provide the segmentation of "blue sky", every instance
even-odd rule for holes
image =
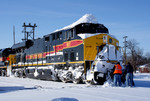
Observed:
[[[127,40],[130,39],[135,39],[138,43],[139,41],[139,47],[143,49],[145,53],[146,52],[150,52],[150,44],[149,46],[150,40],[150,0],[1,0],[0,5],[0,48],[11,47],[13,43],[13,26],[15,26],[16,34],[16,42],[20,42],[23,37],[23,33],[20,32],[23,30],[22,26],[24,22],[34,24],[35,22],[38,26],[36,29],[36,38],[41,37],[52,32],[57,29],[59,29],[73,23],[85,14],[91,14],[95,16],[97,18],[98,22],[104,24],[109,30],[110,34],[115,35],[120,42],[120,46],[123,46],[124,36],[128,36]]]

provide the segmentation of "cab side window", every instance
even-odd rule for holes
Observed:
[[[50,40],[49,36],[48,35],[46,38],[45,36],[45,42],[51,41]]]
[[[70,36],[72,40],[74,37],[74,29],[71,29],[71,35]]]
[[[67,30],[64,34],[64,40],[67,40]]]
[[[52,40],[55,40],[56,39],[55,34],[52,34]]]

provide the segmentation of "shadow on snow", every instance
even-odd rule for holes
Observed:
[[[137,87],[143,87],[150,88],[150,81],[138,80],[134,80],[136,88]]]
[[[10,87],[0,87],[0,95],[2,93],[6,93],[20,90],[28,90],[37,89],[35,87],[31,88],[26,88],[22,86],[14,86]]]
[[[51,100],[52,101],[79,101],[77,99],[73,98],[58,98]]]

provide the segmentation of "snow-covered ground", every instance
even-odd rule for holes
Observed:
[[[3,77],[0,77],[0,101],[150,101],[150,95],[149,97],[150,91],[150,74],[142,74],[138,73],[140,74],[134,74],[134,79],[136,87],[131,88],[129,87],[112,87],[110,84],[106,83],[103,86],[99,85],[76,84],[70,83],[55,82],[51,81],[46,81],[36,80],[25,78]]]

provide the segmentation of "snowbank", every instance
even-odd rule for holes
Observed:
[[[134,74],[134,79],[136,87],[131,88],[127,87],[114,87],[110,84],[112,83],[106,82],[103,86],[99,85],[93,85],[79,84],[67,83],[48,81],[44,81],[31,79],[25,78],[4,77],[0,77],[0,101],[32,101],[30,100],[37,101],[150,101],[150,95],[149,97],[150,89],[150,74],[142,74],[138,73],[140,74]]]

